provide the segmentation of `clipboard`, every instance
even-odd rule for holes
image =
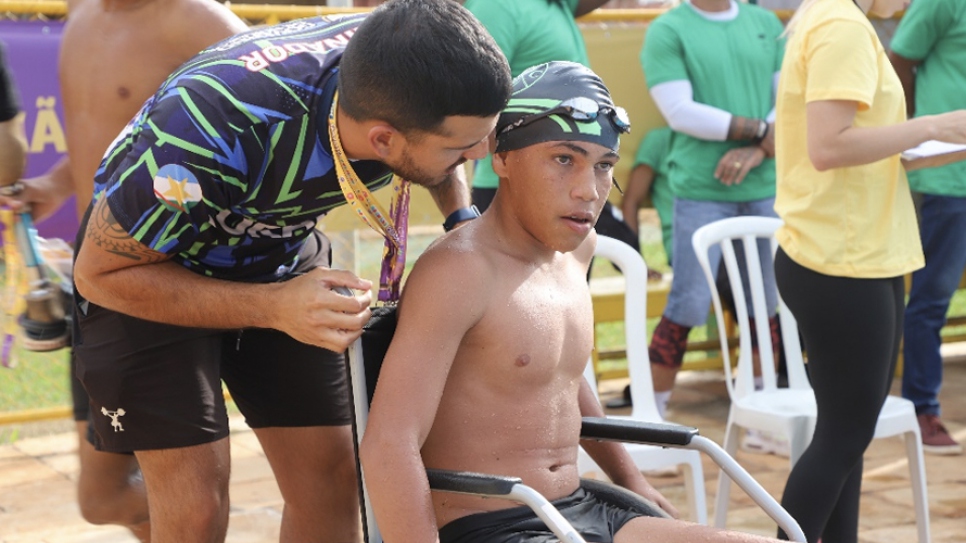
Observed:
[[[943,166],[958,161],[966,160],[966,145],[948,143],[934,140],[930,140],[916,147],[907,150],[900,154],[903,165],[907,171]]]

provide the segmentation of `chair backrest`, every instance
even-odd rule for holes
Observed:
[[[653,385],[650,366],[646,328],[647,296],[647,267],[640,253],[625,243],[606,236],[599,236],[594,256],[609,260],[620,268],[625,279],[625,298],[624,303],[626,351],[633,407],[631,417],[640,420],[655,422],[663,421],[657,409],[653,391]],[[596,385],[592,380],[591,385]]]
[[[722,343],[722,357],[728,391],[733,401],[755,391],[752,356],[752,334],[756,334],[764,391],[777,388],[774,354],[768,319],[756,317],[753,331],[750,325],[750,314],[741,273],[746,272],[754,316],[768,315],[758,240],[768,240],[772,257],[778,248],[774,234],[783,222],[775,217],[743,216],[719,220],[699,228],[693,235],[692,244],[698,260],[710,289],[720,338]],[[792,314],[778,296],[779,315],[790,388],[806,388],[810,386],[805,375],[797,326]],[[711,255],[719,248],[733,295],[736,316],[739,326],[739,357],[736,369],[733,374],[721,299],[716,287],[715,276],[716,263],[712,268]],[[734,243],[740,243],[745,260],[739,264]]]

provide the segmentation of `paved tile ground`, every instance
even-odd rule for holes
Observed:
[[[74,486],[77,474],[76,445],[69,421],[43,433],[26,427],[22,434],[46,433],[0,447],[0,543],[127,543],[135,541],[124,529],[89,525],[81,518],[74,501]],[[866,456],[860,531],[861,543],[915,542],[916,536],[911,494],[903,445],[899,437],[874,441]],[[252,432],[239,420],[234,418],[231,437],[233,464],[231,487],[232,505],[228,541],[234,543],[268,543],[277,541],[282,502],[267,463]],[[961,543],[966,540],[966,457],[926,457],[933,543]],[[670,406],[669,419],[698,427],[704,435],[719,442],[723,435],[728,405],[727,395],[719,372],[691,372],[683,374]],[[946,425],[959,441],[966,442],[966,358],[959,356],[947,362],[942,401]],[[739,452],[737,459],[774,495],[779,496],[788,472],[788,459],[767,455],[753,455]],[[774,534],[774,525],[738,489],[732,489],[729,519],[730,528],[764,534]],[[651,481],[688,515],[682,476],[654,477]],[[704,465],[709,506],[712,502],[718,469],[708,459]],[[603,397],[614,396],[624,383],[612,381],[603,384]]]

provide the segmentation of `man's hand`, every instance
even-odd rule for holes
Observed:
[[[338,352],[345,351],[362,333],[362,328],[370,319],[371,282],[357,277],[348,271],[317,268],[305,274],[278,285],[277,321],[273,327],[302,342]],[[332,289],[340,286],[363,292],[354,296],[345,296]]]
[[[720,160],[715,170],[714,176],[723,184],[727,186],[740,184],[751,169],[760,165],[765,157],[765,151],[760,147],[756,145],[754,146],[742,147],[733,149],[726,152]]]
[[[0,195],[0,205],[7,206],[19,213],[28,205],[34,221],[39,222],[53,215],[70,195],[73,187],[65,187],[51,176],[44,175],[38,177],[23,179],[19,182],[23,189],[15,195],[9,196]]]

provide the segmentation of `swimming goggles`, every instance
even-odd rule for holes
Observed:
[[[602,106],[592,99],[585,97],[576,97],[561,101],[559,104],[544,111],[524,116],[503,128],[499,134],[504,134],[514,129],[522,127],[544,118],[554,115],[564,114],[577,121],[585,122],[596,120],[601,111],[606,112],[620,133],[628,133],[630,129],[629,117],[623,108],[616,106]]]

